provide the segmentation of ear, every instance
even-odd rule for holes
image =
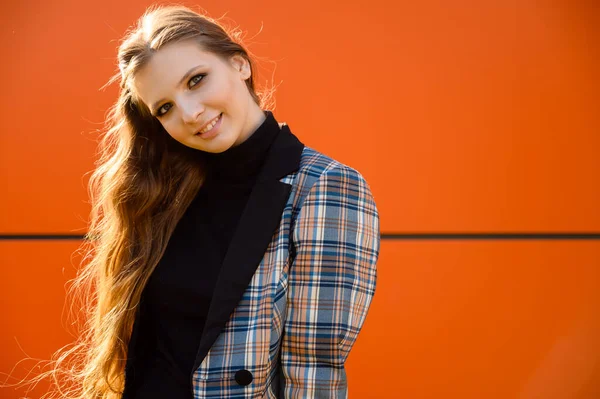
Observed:
[[[245,81],[251,77],[251,71],[250,64],[248,60],[242,56],[237,54],[230,58],[230,61],[233,68],[240,73],[241,78]]]

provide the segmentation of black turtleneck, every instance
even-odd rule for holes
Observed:
[[[126,398],[150,398],[192,399],[191,375],[196,354],[216,282],[226,253],[244,208],[270,146],[281,129],[271,112],[265,111],[266,119],[248,139],[239,145],[219,154],[201,153],[207,160],[207,178],[173,233],[164,255],[152,275],[143,293],[139,331],[142,343],[138,344],[133,359],[132,384],[127,387]]]

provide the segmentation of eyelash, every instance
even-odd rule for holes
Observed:
[[[205,78],[206,74],[202,73],[203,74],[197,74],[191,77],[189,81],[188,82],[188,87],[191,89],[195,87]],[[169,110],[170,108],[164,112],[161,113],[161,111],[165,106],[169,104],[168,102],[157,109],[156,114],[155,112],[156,117],[161,117],[165,115]],[[197,83],[196,82],[193,86],[189,87],[189,85],[194,79],[198,78],[199,76],[200,78]]]

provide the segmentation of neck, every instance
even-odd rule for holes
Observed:
[[[233,146],[237,146],[247,140],[258,128],[265,120],[266,117],[264,112],[251,98],[250,100],[251,102],[246,120],[244,132],[238,139]]]

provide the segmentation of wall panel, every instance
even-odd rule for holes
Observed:
[[[0,360],[0,382],[14,383],[27,376],[28,371],[35,369],[34,373],[40,370],[33,366],[44,366],[38,361],[49,360],[57,349],[72,342],[75,326],[69,324],[68,314],[73,310],[74,314],[78,314],[78,308],[71,309],[72,303],[66,301],[66,283],[75,276],[75,269],[81,260],[76,251],[81,241],[0,241],[0,305],[2,312],[0,327],[0,346],[2,353]],[[24,389],[0,388],[0,398],[7,399],[23,398],[26,392]],[[38,399],[47,389],[47,384],[41,383],[28,397]]]
[[[600,314],[600,243],[596,241],[386,241],[383,245],[379,264],[377,291],[365,326],[349,359],[349,379],[354,398],[449,398],[592,399],[600,394]]]
[[[600,375],[597,366],[600,362],[600,317],[597,312],[600,305],[600,243],[593,241],[572,242],[562,241],[499,242],[495,241],[384,241],[379,264],[377,291],[366,322],[347,364],[351,398],[505,398],[588,399],[600,392]],[[64,325],[67,309],[63,286],[71,276],[76,242],[2,242],[0,248],[2,306],[5,310],[0,337],[5,355],[0,362],[0,370],[7,373],[18,361],[27,357],[47,359],[54,350],[70,341],[68,332],[73,330]],[[0,390],[3,398],[18,398],[17,393],[5,388]],[[12,374],[16,377],[22,377],[30,361],[24,363]],[[24,267],[23,259],[27,259],[30,265],[43,264],[43,268]]]
[[[381,211],[383,231],[596,231],[600,230],[599,189],[595,182],[600,181],[600,124],[599,55],[597,10],[588,2],[445,2],[430,0],[419,2],[360,1],[338,2],[305,1],[301,3],[260,0],[250,3],[207,0],[201,4],[214,17],[225,15],[246,31],[246,42],[260,58],[259,82],[272,81],[277,87],[277,118],[286,121],[304,142],[360,170],[371,184]],[[43,2],[5,2],[0,7],[7,62],[0,64],[0,81],[5,92],[0,101],[0,182],[9,195],[0,196],[0,232],[82,233],[88,213],[85,173],[93,168],[95,141],[107,108],[116,97],[116,87],[98,91],[114,72],[117,40],[150,3],[145,1]]]

